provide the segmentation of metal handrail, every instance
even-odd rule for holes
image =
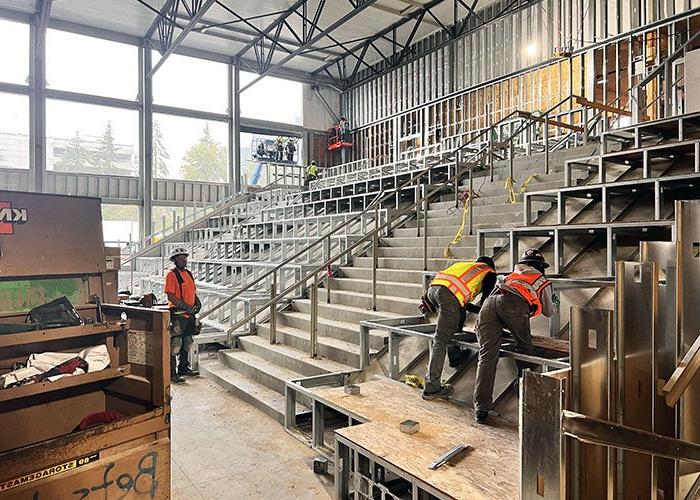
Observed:
[[[339,226],[314,242],[267,273],[202,314],[202,319],[219,309],[268,277],[273,276],[273,288],[271,292],[271,298],[257,309],[231,326],[226,333],[230,337],[232,332],[260,314],[269,307],[275,308],[280,299],[313,277],[313,297],[317,296],[318,275],[321,271],[367,242],[370,237],[373,241],[374,255],[372,297],[376,305],[376,251],[380,232],[392,227],[400,218],[417,208],[420,204],[424,204],[425,220],[427,220],[427,201],[454,182],[455,195],[457,199],[458,183],[467,171],[471,177],[474,167],[482,164],[481,160],[472,163],[470,168],[460,171],[458,156],[462,149],[495,127],[511,117],[511,113],[477,135],[468,143],[458,149],[452,151],[428,166],[428,157],[423,158],[425,167],[388,194],[376,199],[361,213],[347,224],[372,211],[378,211],[380,203],[392,196],[394,191],[399,191],[429,174],[433,167],[453,163],[441,161],[448,155],[454,154],[455,173],[441,184],[412,204],[400,210],[390,219],[380,226],[375,215],[375,228],[350,246],[335,256],[330,257],[322,264],[289,287],[277,293],[274,279],[277,271],[301,254],[320,244],[345,225]],[[529,120],[505,141],[497,145],[502,148],[504,143],[511,142],[521,133],[532,126],[535,120]],[[312,314],[312,326],[311,354],[315,356],[316,346],[313,323],[317,320],[317,314]],[[427,233],[424,220],[424,264],[426,261]],[[549,113],[571,99],[570,95],[548,110]],[[485,148],[472,154],[472,158],[484,156]],[[271,330],[270,341],[274,342],[274,326]],[[489,153],[494,147],[493,143],[488,149]],[[271,318],[276,317],[271,308]]]
[[[223,212],[233,205],[236,205],[255,195],[268,191],[272,191],[275,185],[283,179],[279,178],[256,191],[240,192],[214,204],[221,203],[223,204],[217,209],[205,214],[165,237],[157,243],[145,247],[128,258],[122,264],[122,266],[128,264],[142,256],[145,253],[160,247],[171,240],[172,238],[181,234],[191,229],[194,225],[199,224]]]

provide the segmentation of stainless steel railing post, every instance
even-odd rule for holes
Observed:
[[[269,322],[270,328],[269,340],[270,344],[276,344],[276,318],[277,314],[276,308],[277,304],[275,300],[273,300],[270,306],[270,318]],[[273,273],[270,287],[270,291],[271,299],[275,298],[277,294],[277,273]]]
[[[372,310],[377,311],[377,273],[378,263],[379,241],[379,212],[378,208],[379,204],[377,203],[374,212],[374,225],[375,227],[372,239]]]
[[[549,114],[544,114],[544,128],[543,126],[544,133],[544,141],[545,163],[545,174],[550,174],[549,155]]]
[[[313,274],[313,282],[310,291],[311,320],[310,329],[310,355],[313,359],[317,357],[318,318],[318,274]]]
[[[424,184],[422,187],[423,209],[424,216],[423,221],[423,270],[426,271],[428,270],[427,259],[428,237],[428,201],[426,197],[426,189]]]
[[[326,273],[326,281],[325,279],[326,287],[326,303],[329,304],[331,303],[331,294],[332,266],[333,265],[329,264]],[[330,262],[331,258],[331,238],[329,233],[326,238],[325,245],[325,252],[324,261]]]

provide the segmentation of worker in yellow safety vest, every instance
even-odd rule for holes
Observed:
[[[485,423],[492,407],[493,389],[503,329],[508,329],[513,336],[520,351],[532,352],[532,339],[530,329],[530,319],[541,314],[549,318],[559,310],[559,299],[552,293],[552,282],[544,277],[545,269],[549,267],[540,251],[535,249],[528,249],[514,267],[513,272],[498,282],[493,292],[484,302],[479,315],[477,327],[477,336],[479,344],[478,362],[474,392],[474,399],[475,418],[478,423]]]
[[[305,188],[309,186],[310,182],[317,180],[318,176],[318,167],[316,161],[311,161],[306,170],[305,183]]]
[[[450,384],[441,384],[441,378],[446,352],[451,366],[456,366],[464,359],[458,347],[450,345],[454,335],[462,330],[467,312],[478,313],[481,306],[471,303],[480,293],[482,297],[487,297],[495,286],[497,278],[493,259],[482,255],[475,261],[458,262],[439,272],[432,281],[426,294],[422,297],[421,310],[425,314],[438,312],[435,336],[431,345],[430,356],[422,399],[429,400],[448,397],[455,391]]]

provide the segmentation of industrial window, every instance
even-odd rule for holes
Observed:
[[[47,31],[46,48],[46,60],[47,88],[136,101],[138,90],[138,49],[134,46],[51,29]]]
[[[194,207],[172,207],[158,206],[152,208],[153,234],[157,235],[165,230],[166,234],[171,232],[175,227],[175,230],[192,221],[195,215]]]
[[[228,65],[197,58],[173,54],[165,62],[156,72],[153,81],[154,104],[225,114],[228,107]],[[161,58],[159,52],[153,51],[153,66]]]
[[[228,176],[228,123],[219,122],[161,114],[154,114],[153,121],[153,178],[170,178],[212,182],[227,182]]]
[[[137,111],[50,99],[47,102],[47,132],[46,159],[47,169],[59,172],[129,176],[138,176],[139,155],[138,116]]]
[[[28,84],[29,68],[29,25],[20,23],[0,20],[0,46],[4,48],[0,52],[0,82],[10,83],[24,85]]]
[[[261,153],[265,159],[274,157],[277,136],[246,133],[241,133],[240,137],[241,143],[241,179],[242,185],[247,186],[249,185],[263,187],[275,179],[275,167],[268,166],[266,162],[258,161]],[[293,163],[300,164],[303,157],[303,141],[296,138],[291,138],[295,149],[292,154]],[[309,160],[317,160],[321,166],[320,158],[309,158]],[[257,150],[262,146],[265,152],[259,153]],[[286,149],[282,156],[286,161]],[[283,143],[286,144],[288,138],[283,138]],[[281,176],[281,171],[278,167],[277,174]]]
[[[302,125],[302,84],[278,78],[266,77],[244,91],[240,96],[241,116],[270,121]],[[241,72],[241,88],[258,76],[252,73]]]
[[[136,242],[140,241],[138,207],[133,205],[106,204],[102,204],[103,234],[104,241],[106,245],[123,247],[132,242]]]
[[[0,93],[0,168],[29,168],[29,100],[27,96],[14,94]]]

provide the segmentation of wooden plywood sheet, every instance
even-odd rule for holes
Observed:
[[[403,434],[397,426],[377,421],[338,430],[337,434],[423,482],[427,483],[447,496],[458,499],[472,499],[517,498],[519,489],[518,452],[505,444],[487,437],[476,425],[455,425],[451,419],[441,419],[436,414],[436,419],[422,421],[420,431],[412,435]],[[434,470],[428,468],[433,461],[459,444],[467,444],[473,448],[464,452],[454,461]]]
[[[517,498],[519,479],[519,441],[517,428],[495,417],[488,427],[474,423],[472,411],[443,400],[424,401],[419,390],[384,377],[360,384],[360,396],[346,395],[343,388],[326,388],[312,390],[318,399],[333,406],[342,408],[369,423],[342,429],[338,433],[370,452],[381,457],[420,479],[429,483],[455,498]],[[434,472],[427,469],[428,464],[461,442],[475,448],[454,466],[446,466]],[[419,421],[422,429],[415,435],[402,434],[399,429],[400,422],[407,419]]]

